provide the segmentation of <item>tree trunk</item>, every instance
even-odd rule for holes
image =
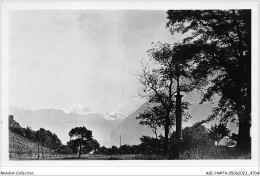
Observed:
[[[170,120],[169,119],[170,113],[167,113],[167,115],[165,123],[165,130],[164,145],[164,151],[165,155],[168,155],[168,150],[169,136],[169,132]]]
[[[80,143],[79,150],[79,159],[81,156],[81,145]]]
[[[44,160],[44,153],[43,148],[41,143],[42,156]]]
[[[251,152],[251,145],[250,128],[250,114],[246,114],[241,111],[239,113],[238,111],[239,124],[238,137],[237,146],[239,151],[245,153]]]
[[[156,139],[158,139],[157,130],[155,128],[153,131],[155,135]]]
[[[218,148],[220,140],[218,142],[217,140],[216,150],[217,155],[218,153]]]
[[[38,142],[38,160],[40,156],[39,155],[40,155],[39,152],[39,140]]]
[[[164,145],[164,152],[166,156],[168,153],[168,142],[169,128],[166,124],[165,126],[165,132]]]

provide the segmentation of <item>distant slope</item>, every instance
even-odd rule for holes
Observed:
[[[131,114],[120,123],[114,130],[111,135],[111,137],[110,139],[113,144],[118,145],[119,145],[120,134],[121,136],[121,144],[128,144],[132,145],[135,144],[139,144],[140,142],[139,138],[143,136],[143,135],[154,136],[154,134],[151,129],[146,126],[142,126],[139,124],[139,120],[135,119],[140,113],[144,112],[147,108],[147,104],[144,104],[134,112]]]
[[[101,114],[95,113],[90,114],[86,115],[81,115],[74,113],[65,113],[64,111],[55,109],[45,109],[33,111],[22,109],[20,108],[10,107],[9,112],[10,114],[14,115],[16,120],[24,127],[28,126],[35,130],[39,130],[39,128],[44,128],[49,130],[58,135],[64,145],[69,140],[69,136],[68,134],[71,129],[75,127],[84,126],[88,129],[92,131],[94,138],[98,140],[98,142],[102,145],[108,146],[112,145],[110,141],[110,136],[111,132],[123,119],[115,120],[107,120],[103,118]]]
[[[144,135],[152,136],[153,137],[155,136],[151,129],[146,126],[142,126],[139,124],[139,120],[134,119],[141,113],[144,112],[147,108],[147,104],[143,104],[141,107],[131,114],[126,118],[116,127],[112,133],[110,138],[111,142],[118,146],[120,137],[121,134],[122,144],[131,144],[131,145],[140,143],[140,139],[138,139]],[[192,118],[187,122],[183,122],[183,129],[187,126],[191,126],[197,122],[203,120],[205,120],[211,112],[211,111],[214,106],[214,104],[206,103],[201,105],[200,104],[192,105],[189,110],[189,111],[192,116]],[[161,132],[162,133],[164,131],[159,131],[159,133]],[[174,126],[173,131],[175,128]]]

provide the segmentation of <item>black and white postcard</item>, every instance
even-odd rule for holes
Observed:
[[[259,45],[259,1],[236,2],[126,2],[14,2],[2,1],[2,8],[2,116],[1,130],[2,158],[1,175],[68,174],[150,174],[194,174],[215,175],[219,174],[240,175],[259,175],[258,165],[259,161]],[[142,166],[150,167],[149,172],[142,172]],[[54,171],[56,167],[63,167],[58,174]],[[29,167],[40,167],[37,171]],[[73,173],[68,169],[75,167]],[[140,170],[133,171],[134,167]],[[199,167],[204,167],[200,172]]]

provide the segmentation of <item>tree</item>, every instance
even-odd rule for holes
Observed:
[[[163,112],[163,108],[160,106],[154,106],[156,107],[149,108],[144,111],[145,112],[138,114],[140,115],[135,118],[140,120],[139,123],[141,125],[146,125],[150,128],[151,128],[153,132],[155,135],[156,139],[158,139],[157,130],[159,127],[160,129],[163,124],[162,119],[163,121],[165,112]]]
[[[193,148],[195,149],[201,146],[204,147],[205,147],[209,146],[212,141],[211,141],[209,136],[208,133],[207,128],[206,128],[202,125],[195,125],[197,124],[193,125],[194,126],[184,128],[183,133],[183,137],[184,141],[182,145],[184,150],[187,149]]]
[[[45,132],[46,132],[44,128],[40,128],[37,132],[36,130],[35,136],[35,140],[38,141],[38,160],[40,156],[39,154],[40,150],[40,148],[41,146],[42,156],[44,159],[44,152],[43,147],[46,143],[46,139],[47,139]]]
[[[139,75],[139,80],[142,86],[139,93],[140,97],[147,99],[150,105],[156,105],[158,110],[162,113],[157,117],[153,115],[151,116],[148,114],[154,114],[153,109],[149,113],[145,114],[140,117],[144,121],[141,123],[146,123],[155,127],[154,124],[154,119],[159,127],[161,122],[165,132],[164,139],[164,151],[167,156],[168,150],[168,144],[169,134],[170,128],[173,123],[173,119],[175,119],[175,99],[174,95],[176,92],[177,80],[176,82],[177,77],[181,77],[182,81],[180,88],[182,92],[188,92],[194,89],[194,85],[193,87],[188,80],[190,76],[188,72],[187,64],[181,60],[179,58],[175,53],[178,48],[178,44],[173,45],[166,43],[159,43],[153,43],[153,47],[147,51],[149,57],[149,61],[147,64],[143,64],[143,68],[141,73]],[[188,108],[188,103],[183,103],[183,110]],[[151,119],[146,120],[148,115]],[[157,118],[160,119],[158,122]]]
[[[34,136],[33,132],[30,127],[26,126],[28,127],[25,129],[25,134],[26,138],[30,140],[34,140]]]
[[[133,147],[129,145],[125,145],[127,144],[120,146],[119,151],[120,149],[120,154],[134,154]]]
[[[67,142],[68,149],[69,147],[71,149],[73,154],[76,154],[78,152],[78,148],[77,143],[76,144],[74,140],[71,140]]]
[[[50,146],[52,149],[56,149],[60,147],[62,144],[60,140],[56,134],[54,132],[51,137],[51,139],[50,144],[51,142]]]
[[[88,153],[92,151],[94,151],[96,154],[97,151],[100,147],[100,145],[97,140],[93,139],[90,140],[86,142],[88,143],[85,145],[84,146],[82,149],[82,153]]]
[[[158,139],[150,137],[151,136],[143,136],[140,138],[141,144],[140,143],[141,151],[144,154],[163,154],[163,144],[164,140],[163,136],[160,135]]]
[[[86,127],[82,126],[84,127],[76,127],[72,129],[69,133],[70,139],[71,137],[70,144],[75,147],[76,145],[79,149],[79,157],[80,159],[82,147],[87,146],[89,141],[91,141],[93,139],[92,136],[92,131],[86,129]]]
[[[91,146],[92,150],[94,150],[95,153],[99,150],[100,146],[100,145],[97,140],[94,139],[89,142],[91,142]]]
[[[230,132],[230,130],[225,126],[227,125],[223,123],[219,123],[218,125],[216,124],[209,129],[209,137],[217,142],[217,148],[219,144],[219,143],[225,136],[229,136]]]
[[[99,154],[106,154],[107,148],[104,146],[103,146],[99,148],[98,153]]]
[[[202,87],[208,88],[203,94],[202,103],[206,101],[211,101],[217,95],[219,96],[218,107],[214,109],[212,114],[207,120],[211,120],[221,115],[222,121],[227,121],[233,118],[238,118],[239,125],[238,138],[238,150],[246,152],[250,151],[251,147],[250,129],[251,123],[251,10],[168,10],[168,21],[167,26],[172,34],[179,33],[186,33],[188,37],[184,38],[180,53],[182,54],[184,59],[189,59],[189,63],[193,66],[192,74],[194,78]]]
[[[238,139],[238,135],[236,133],[232,133],[230,136],[231,139],[235,141],[239,140]]]
[[[57,153],[64,154],[71,154],[72,153],[72,149],[65,145],[61,145],[56,151]]]

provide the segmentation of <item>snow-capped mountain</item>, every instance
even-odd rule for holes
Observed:
[[[115,111],[116,112],[112,112],[108,114],[106,114],[102,113],[104,114],[100,113],[100,114],[104,119],[109,120],[120,120],[125,118],[126,116],[123,112],[119,112]]]
[[[126,117],[126,115],[122,112],[113,112],[109,114],[109,118],[110,117],[114,119],[122,119]]]
[[[98,115],[106,120],[120,120],[125,118],[126,116],[123,112],[117,111],[109,113],[95,112],[92,111],[88,108],[82,105],[74,104],[73,105],[69,105],[67,108],[63,108],[61,109],[64,113],[71,114],[69,113],[74,113],[78,115],[83,115],[81,116],[85,115],[94,114],[98,114]]]
[[[66,108],[62,108],[63,111],[68,114],[70,113],[74,113],[80,115],[86,115],[91,113],[91,110],[88,108],[81,105],[80,105],[75,104],[71,105]]]

